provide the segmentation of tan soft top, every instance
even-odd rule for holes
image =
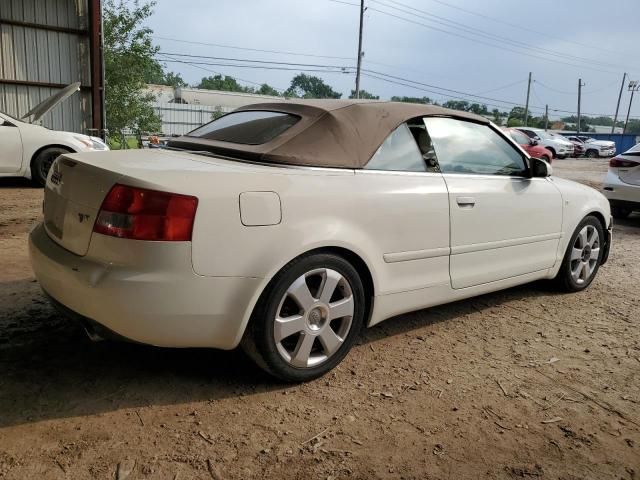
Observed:
[[[416,117],[433,116],[444,116],[469,120],[485,124],[490,123],[486,118],[470,113],[442,108],[438,106],[382,101],[334,100],[293,100],[280,102],[255,104],[241,107],[234,111],[269,111],[293,114],[301,117],[297,123],[271,141],[258,145],[248,145],[184,136],[169,142],[169,146],[197,150],[203,150],[272,163],[324,167],[363,168],[390,133],[401,124]]]

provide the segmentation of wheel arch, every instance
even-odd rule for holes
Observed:
[[[76,150],[69,146],[64,144],[55,143],[51,144],[48,144],[40,147],[36,150],[34,152],[31,156],[25,176],[30,179],[32,178],[32,174],[31,174],[33,163],[38,156],[45,150],[51,148],[58,148],[66,150],[69,153],[76,153]]]
[[[235,343],[236,347],[240,342],[245,334],[252,315],[260,299],[266,292],[276,275],[289,263],[303,256],[325,253],[331,253],[343,258],[353,265],[362,280],[365,291],[365,296],[367,301],[365,315],[366,320],[365,325],[369,325],[373,310],[376,287],[373,271],[369,263],[354,249],[347,246],[337,245],[333,245],[319,246],[299,253],[278,265],[270,274],[265,277],[249,303],[246,310]]]

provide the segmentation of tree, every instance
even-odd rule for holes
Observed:
[[[524,125],[524,124],[523,120],[521,120],[518,118],[512,117],[508,119],[507,124],[508,127],[519,127]]]
[[[408,103],[429,104],[433,104],[434,102],[430,98],[425,96],[425,97],[420,98],[416,97],[398,96],[392,96],[390,101]]]
[[[121,145],[126,146],[124,131],[130,129],[138,132],[160,130],[160,119],[154,112],[152,105],[154,98],[153,94],[144,92],[146,74],[153,70],[154,56],[158,51],[158,47],[154,47],[151,40],[151,30],[141,25],[153,12],[154,2],[141,3],[137,0],[130,5],[122,0],[106,0],[104,7],[103,27],[104,35],[105,95],[107,128],[120,139]]]
[[[250,93],[254,93],[253,88],[240,85],[236,79],[230,76],[223,76],[217,73],[216,75],[202,78],[196,88],[214,90]]]
[[[273,87],[265,83],[260,86],[260,88],[255,91],[255,93],[263,95],[280,96],[282,96],[280,92]]]
[[[333,90],[329,85],[324,82],[321,78],[304,74],[299,74],[292,79],[289,89],[285,92],[285,96],[291,97],[308,98],[324,99],[328,98],[337,99],[341,98],[342,94]]]
[[[496,108],[494,108],[491,113],[492,113],[493,117],[493,121],[496,125],[501,126],[502,124],[502,112],[501,112]]]
[[[145,65],[145,81],[147,84],[164,85],[176,87],[179,86],[186,86],[187,84],[182,78],[179,73],[170,72],[166,72],[160,62],[154,59],[147,65]]]
[[[365,90],[360,90],[359,97],[359,99],[378,100],[379,100],[380,97],[371,93],[370,93]],[[356,95],[356,90],[351,90],[351,94],[349,95],[349,99],[354,99],[356,98],[355,93]]]

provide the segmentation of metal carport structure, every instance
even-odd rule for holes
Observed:
[[[101,32],[101,0],[0,0],[0,110],[18,118],[25,114],[35,105],[70,83],[81,81],[81,91],[65,101],[42,119],[43,125],[53,129],[98,134],[104,126]]]

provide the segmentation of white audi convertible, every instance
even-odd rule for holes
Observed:
[[[608,200],[591,188],[551,176],[551,167],[542,160],[531,158],[501,130],[482,117],[432,106],[381,102],[333,101],[285,101],[243,107],[170,142],[167,149],[63,155],[54,162],[45,187],[44,221],[29,234],[32,265],[39,283],[59,309],[82,322],[92,338],[114,337],[165,347],[209,347],[229,350],[241,345],[264,370],[286,381],[303,381],[318,377],[339,364],[364,328],[396,315],[541,279],[550,279],[567,292],[586,289],[609,254],[612,224]]]

